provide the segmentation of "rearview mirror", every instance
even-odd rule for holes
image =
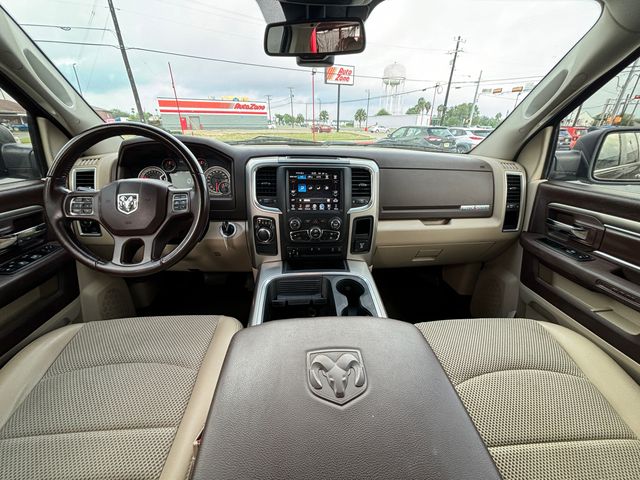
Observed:
[[[602,140],[594,163],[593,172],[593,178],[599,180],[612,181],[610,180],[627,181],[640,181],[640,130],[636,129],[631,130],[627,129],[620,131],[612,130],[608,131]]]
[[[358,19],[342,19],[313,22],[287,22],[270,24],[266,26],[264,45],[266,53],[271,56],[298,56],[304,58],[321,58],[334,55],[360,53],[365,49],[365,43],[364,26],[362,21]]]

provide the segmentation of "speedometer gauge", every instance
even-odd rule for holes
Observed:
[[[208,187],[209,194],[212,196],[227,196],[231,194],[231,180],[229,172],[225,169],[220,167],[211,167],[205,171],[205,176]]]
[[[165,171],[161,168],[156,166],[149,166],[140,171],[138,178],[143,179],[153,179],[167,182],[167,175]]]

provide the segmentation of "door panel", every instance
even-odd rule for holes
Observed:
[[[49,235],[42,206],[42,181],[34,182],[16,182],[3,186],[0,190],[0,364],[9,359],[1,357],[75,299],[79,296],[75,264],[67,253]]]
[[[634,360],[640,363],[640,201],[629,195],[617,195],[605,192],[598,185],[584,185],[562,182],[546,182],[539,186],[528,232],[522,234],[521,241],[524,250],[521,277],[522,283],[585,327]]]

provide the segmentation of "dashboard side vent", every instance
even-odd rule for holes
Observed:
[[[256,172],[256,196],[259,204],[268,207],[277,207],[277,167],[273,166],[274,167],[265,167],[259,168]]]
[[[351,173],[352,177],[351,182],[352,206],[355,207],[363,206],[369,204],[371,197],[371,175],[369,170],[364,168],[352,168]]]
[[[76,190],[91,190],[95,189],[95,169],[88,169],[86,170],[74,170],[74,186]]]
[[[506,186],[507,186],[505,215],[502,231],[514,231],[518,229],[521,209],[522,187],[522,175],[506,173]]]

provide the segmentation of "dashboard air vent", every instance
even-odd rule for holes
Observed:
[[[505,216],[503,226],[503,231],[513,231],[518,230],[521,206],[522,184],[522,176],[518,174],[511,174],[507,173],[506,176],[507,191],[506,198],[506,205]]]
[[[277,207],[277,167],[262,167],[257,170],[256,175],[256,195],[258,203],[267,207]]]
[[[91,190],[95,189],[95,169],[89,170],[75,170],[74,186],[76,190]]]
[[[371,175],[369,169],[359,168],[352,168],[351,172],[352,178],[351,183],[352,205],[354,207],[367,205],[371,199]]]

